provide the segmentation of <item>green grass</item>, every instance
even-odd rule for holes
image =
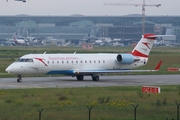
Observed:
[[[153,94],[141,93],[141,86],[135,86],[133,87],[99,87],[101,88],[94,87],[72,88],[61,88],[25,89],[18,89],[0,90],[0,107],[1,105],[0,114],[0,120],[33,120],[38,119],[38,108],[39,110],[43,109],[42,116],[42,120],[83,120],[88,119],[88,110],[87,106],[91,107],[92,105],[91,116],[92,120],[129,120],[133,119],[134,115],[134,110],[133,105],[139,105],[137,109],[137,120],[165,120],[165,118],[176,118],[176,106],[175,102],[180,102],[180,86],[161,86],[161,94]]]
[[[0,92],[0,120],[33,120],[38,119],[38,108],[39,110],[43,109],[42,116],[42,120],[83,120],[88,119],[88,110],[87,106],[93,106],[91,113],[91,120],[132,120],[134,116],[134,110],[133,105],[139,105],[137,109],[137,120],[162,120],[176,118],[176,110],[177,108],[175,102],[180,103],[180,86],[178,85],[176,86],[161,86],[161,94],[146,94],[141,92],[141,86],[127,87],[101,87],[99,88],[95,87],[73,88],[63,88],[23,89],[1,89]],[[73,47],[69,48],[63,47],[57,47],[51,46],[53,47],[0,47],[0,77],[15,77],[15,75],[8,74],[5,72],[5,68],[16,59],[25,54],[34,53],[42,53],[45,51],[48,53],[72,53],[75,51],[78,53],[125,53],[130,51],[134,48],[128,47],[96,47],[92,50],[81,50],[81,48]],[[179,72],[168,72],[166,67],[180,67],[180,48],[160,47],[154,47],[151,52],[149,58],[148,64],[145,66],[138,69],[153,69],[157,64],[160,60],[164,60],[160,71],[151,73],[152,72],[144,73],[125,73],[128,74],[179,74]]]

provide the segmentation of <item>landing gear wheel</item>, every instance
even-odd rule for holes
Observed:
[[[78,81],[83,81],[84,77],[83,75],[77,75],[76,77]]]
[[[17,82],[20,82],[18,83],[22,82],[21,75],[17,75]]]
[[[19,79],[18,77],[17,82],[22,82],[22,79]]]
[[[97,75],[92,75],[93,82],[94,81],[99,81],[99,76]]]

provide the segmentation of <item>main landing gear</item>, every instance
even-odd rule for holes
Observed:
[[[77,80],[79,81],[83,81],[84,80],[84,76],[82,75],[76,75]],[[95,81],[99,81],[99,76],[97,75],[90,75],[92,76],[92,80]]]
[[[18,83],[22,82],[22,80],[21,75],[17,75],[17,82],[20,82]]]
[[[95,81],[99,81],[99,76],[97,75],[92,75],[92,80]]]
[[[84,80],[84,76],[82,75],[77,75],[76,77],[78,81],[83,81]]]

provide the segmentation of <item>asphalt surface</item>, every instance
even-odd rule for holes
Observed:
[[[87,76],[85,76],[84,81],[78,81],[77,82],[76,77],[67,76],[65,77],[26,77],[22,78],[22,82],[20,83],[16,82],[17,78],[0,78],[0,89],[14,89],[33,88],[63,88],[67,87],[71,88],[76,87],[95,87],[114,86],[147,86],[156,85],[154,86],[161,85],[180,85],[180,75],[121,75],[119,76],[100,76],[100,80],[98,81],[92,81],[91,77]]]

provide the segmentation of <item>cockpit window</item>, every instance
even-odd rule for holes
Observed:
[[[29,58],[21,58],[16,61],[17,62],[33,62],[33,59]]]
[[[33,59],[26,59],[25,62],[33,62]]]
[[[17,62],[24,62],[26,60],[24,59],[18,59]]]

